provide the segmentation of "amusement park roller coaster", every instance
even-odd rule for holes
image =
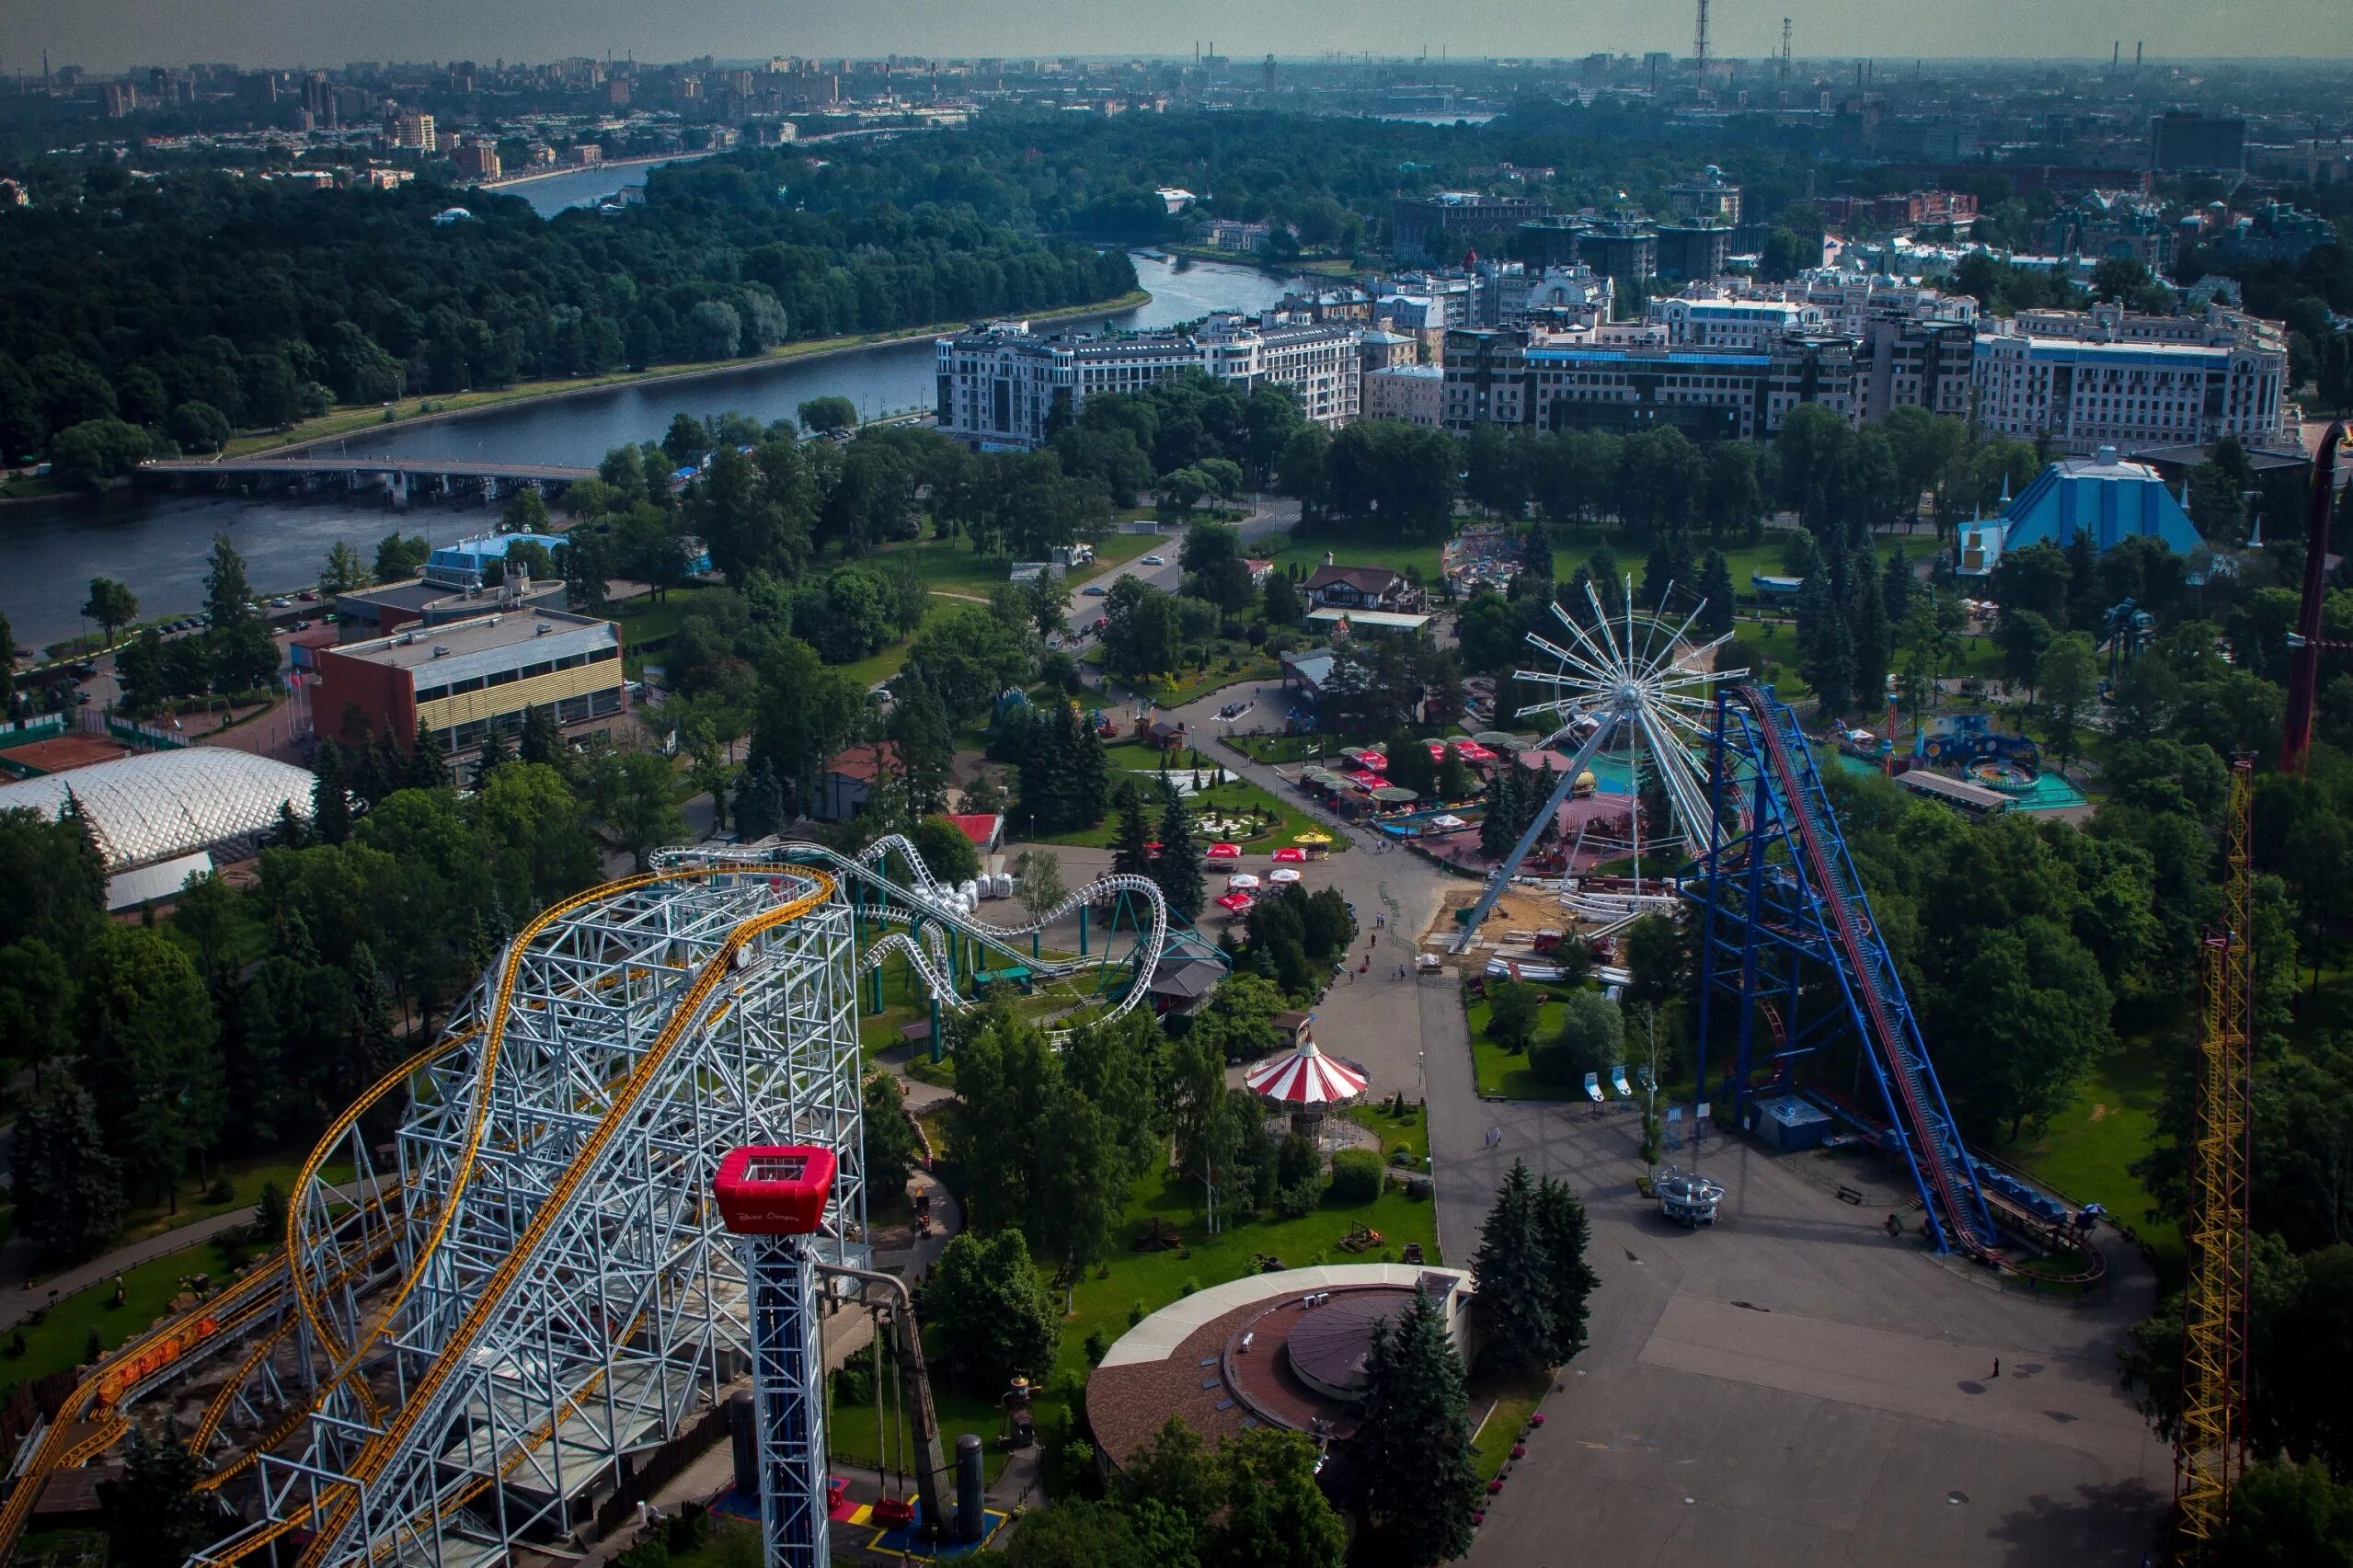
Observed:
[[[1062,1032],[1141,1005],[1169,934],[1165,905],[1148,879],[1119,876],[1090,884],[1033,926],[996,926],[977,919],[894,838],[851,858],[795,842],[759,852],[664,855],[652,870],[558,902],[518,933],[444,1035],[339,1116],[302,1170],[284,1250],[203,1306],[126,1347],[83,1382],[32,1447],[0,1514],[0,1551],[13,1545],[51,1475],[95,1459],[124,1436],[138,1402],[227,1366],[189,1446],[213,1464],[205,1486],[237,1511],[197,1563],[251,1562],[266,1550],[303,1564],[491,1563],[520,1539],[552,1541],[571,1527],[576,1500],[613,1482],[616,1459],[660,1446],[749,1365],[743,1268],[710,1200],[712,1171],[729,1147],[775,1140],[832,1150],[840,1164],[812,1250],[832,1277],[850,1277],[868,1257],[860,1130],[857,977],[898,955],[946,1006],[960,1006],[959,975],[1019,967],[1047,990],[1044,1022]],[[1119,898],[1147,911],[1122,951],[1075,960],[1035,954],[1035,936],[1077,909]]]

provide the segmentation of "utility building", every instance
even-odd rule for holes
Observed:
[[[617,715],[625,703],[620,629],[612,623],[548,609],[487,615],[316,651],[319,678],[314,710],[320,733],[332,737],[361,736],[385,729],[406,746],[422,723],[452,755],[479,749],[494,724],[510,737],[521,730],[529,711],[545,709],[562,727]]]

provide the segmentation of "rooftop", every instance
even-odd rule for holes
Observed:
[[[141,754],[0,785],[0,810],[27,808],[53,818],[61,813],[69,796],[78,803],[109,873],[200,851],[226,841],[265,833],[278,824],[282,807],[305,819],[311,816],[314,779],[304,769],[229,748],[199,746]]]
[[[448,658],[491,651],[530,642],[545,634],[604,632],[606,640],[618,645],[618,629],[611,622],[549,609],[514,609],[346,645],[325,652],[394,668],[417,669]]]

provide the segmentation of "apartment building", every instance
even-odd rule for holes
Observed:
[[[1856,417],[1855,344],[1843,337],[1789,334],[1756,350],[1672,346],[1660,327],[1645,326],[1554,334],[1527,328],[1450,331],[1445,339],[1441,424],[1459,432],[1486,421],[1547,429],[1601,429],[1631,433],[1669,424],[1697,437],[1761,438],[1777,432],[1791,409],[1808,403],[1822,406],[1851,420]]]
[[[1159,332],[1112,336],[1033,334],[1026,322],[997,322],[935,342],[937,428],[983,450],[1032,450],[1045,443],[1048,422],[1058,402],[1074,408],[1098,391],[1135,393],[1176,372],[1195,368],[1249,390],[1268,383],[1292,390],[1310,418],[1335,428],[1357,417],[1360,398],[1359,330],[1351,326],[1288,321],[1272,313],[1258,321],[1231,314],[1211,316],[1191,333]]]
[[[1980,421],[1991,431],[2025,440],[2047,435],[2061,452],[2087,453],[2107,445],[2127,452],[2156,447],[2210,442],[2231,434],[2251,447],[2286,450],[2296,441],[2285,396],[2288,365],[2283,326],[2211,303],[2195,315],[2142,315],[2108,302],[2086,311],[2021,311],[2014,319],[1985,324],[1975,339],[1973,374]]]

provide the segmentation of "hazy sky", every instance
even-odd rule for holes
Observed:
[[[356,60],[530,59],[610,52],[649,60],[805,54],[1026,55],[1068,53],[1188,53],[1197,41],[1238,58],[1352,52],[1572,56],[1596,52],[1690,51],[1693,16],[1691,0],[1467,0],[1442,6],[1395,0],[6,0],[0,6],[0,70],[38,69],[40,54],[97,69],[208,60],[316,67]],[[1716,0],[1710,27],[1717,53],[1757,56],[1777,47],[1782,16],[1792,17],[1800,56],[2106,56],[2113,40],[2145,40],[2152,59],[2353,54],[2353,29],[2344,0]]]

